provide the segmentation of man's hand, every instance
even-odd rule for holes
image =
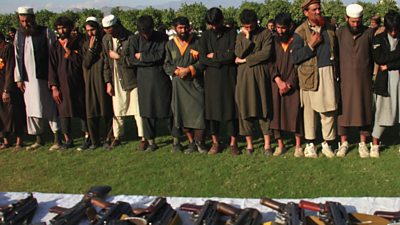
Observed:
[[[7,103],[10,102],[10,94],[7,92],[3,92],[2,95],[2,99],[3,103]]]
[[[89,42],[89,48],[92,49],[93,49],[95,44],[97,40],[97,37],[95,36],[91,36]]]
[[[385,71],[389,69],[388,68],[387,65],[380,65],[379,67],[381,71]]]
[[[18,83],[17,81],[17,86],[21,91],[23,94],[25,91],[25,85],[23,81],[19,81]]]
[[[275,79],[275,81],[279,89],[279,92],[281,96],[288,92],[289,90],[290,92],[291,86],[289,84],[284,81],[278,76]]]
[[[135,53],[135,55],[134,55],[137,60],[140,60],[141,56],[141,53]]]
[[[246,59],[242,59],[238,57],[236,57],[235,62],[237,64],[241,64],[246,63]]]
[[[58,87],[54,86],[52,86],[52,93],[53,99],[56,103],[57,104],[61,104],[62,100],[62,96],[60,91],[59,91]]]
[[[208,53],[206,56],[207,58],[212,59],[214,57],[214,53]]]
[[[116,51],[110,50],[109,53],[109,57],[113,59],[117,60],[121,57],[120,56]]]
[[[250,37],[250,33],[247,29],[246,30],[243,26],[240,31],[245,37],[247,39],[251,38]]]
[[[66,53],[66,55],[70,55],[70,51],[71,52],[69,48],[67,47],[68,45],[68,39],[64,39],[64,41],[62,45],[62,46],[64,49]]]
[[[115,95],[113,87],[110,82],[108,82],[106,87],[106,91],[110,96],[114,96]]]
[[[176,74],[177,76],[181,78],[181,79],[185,77],[191,72],[189,68],[190,67],[183,68],[185,67],[177,67]]]
[[[321,44],[322,38],[322,37],[320,33],[316,32],[312,32],[311,37],[308,43],[309,46],[314,49],[320,42]]]

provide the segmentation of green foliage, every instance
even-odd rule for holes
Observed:
[[[151,6],[139,11],[138,17],[142,16],[143,15],[149,15],[153,17],[155,28],[157,28],[162,22],[162,10],[156,9]]]
[[[202,3],[191,3],[193,4],[182,3],[181,7],[176,11],[177,16],[186,16],[192,24],[192,27],[197,30],[204,30],[206,26],[205,17],[207,9],[207,7]]]
[[[376,5],[370,2],[362,2],[358,1],[357,3],[361,5],[364,8],[363,13],[363,19],[364,25],[366,25],[368,26],[370,22],[370,18],[373,16],[377,15],[377,7],[374,6]]]
[[[239,24],[239,18],[238,9],[234,7],[230,6],[230,7],[225,8],[221,6],[220,9],[222,10],[224,17],[225,20],[233,20],[235,22],[236,26]]]
[[[322,156],[316,159],[294,158],[293,153],[293,146],[288,144],[289,151],[279,157],[266,157],[262,152],[262,139],[255,140],[257,152],[251,156],[245,154],[240,156],[231,156],[228,150],[221,154],[216,155],[188,154],[174,154],[170,152],[172,139],[168,136],[156,138],[161,148],[155,152],[147,153],[137,151],[138,141],[132,141],[110,151],[99,149],[92,151],[78,152],[74,150],[69,150],[62,152],[47,152],[48,145],[34,152],[23,151],[15,153],[7,150],[0,152],[1,178],[0,191],[67,193],[81,193],[90,186],[97,184],[107,184],[113,186],[113,194],[127,194],[161,196],[219,197],[258,198],[262,196],[267,196],[275,198],[309,198],[325,196],[348,196],[355,197],[378,196],[398,196],[398,189],[400,182],[397,175],[400,168],[398,146],[386,147],[382,153],[380,159],[359,159],[356,145],[351,145],[350,152],[346,158],[340,158],[328,159]],[[242,141],[239,148],[245,148]]]
[[[161,22],[168,27],[170,27],[170,26],[172,22],[175,18],[176,17],[175,14],[175,10],[170,8],[168,9],[163,9],[162,12],[162,17]]]
[[[135,32],[137,30],[136,25],[136,21],[139,16],[139,10],[134,10],[136,9],[130,10],[121,10],[120,7],[114,7],[116,8],[112,8],[111,13],[112,14],[119,18],[124,27],[131,31]]]
[[[326,0],[322,1],[322,6],[324,13],[324,15],[331,18],[336,20],[338,24],[343,24],[341,23],[345,22],[345,7],[342,2],[341,0]]]
[[[205,15],[207,8],[204,4],[200,2],[194,3],[182,3],[179,9],[157,9],[151,6],[140,10],[135,9],[127,10],[117,7],[112,8],[111,13],[118,17],[126,28],[132,31],[136,31],[136,21],[138,17],[145,14],[153,16],[156,27],[163,24],[169,27],[173,19],[179,16],[187,16],[191,22],[193,27],[197,30],[206,28]],[[239,15],[243,9],[250,9],[255,10],[263,27],[268,20],[274,18],[278,13],[285,12],[289,12],[294,20],[297,24],[301,23],[305,18],[300,6],[304,0],[267,0],[263,3],[245,0],[239,7],[220,7],[224,14],[225,19],[232,19],[240,26]],[[73,20],[77,26],[81,27],[88,16],[94,16],[101,20],[103,13],[97,9],[84,9],[77,11],[73,11],[69,10],[59,13],[52,12],[44,9],[37,12],[36,17],[37,23],[46,26],[53,28],[53,22],[57,17],[62,15],[67,16]],[[374,3],[365,0],[356,2],[364,7],[364,23],[368,26],[371,16],[376,15],[382,17],[390,10],[400,11],[395,0],[381,0]],[[340,26],[345,23],[345,6],[342,0],[322,0],[322,7],[325,15],[334,18]],[[19,26],[16,14],[0,14],[0,31],[6,32],[11,27],[17,27]]]
[[[257,14],[260,21],[262,20],[262,16],[266,15],[267,14],[265,9],[264,7],[265,5],[261,3],[248,1],[243,1],[241,5],[238,10],[238,18],[239,24],[240,26],[240,21],[239,16],[240,18],[240,13],[245,9],[249,9],[254,10]]]
[[[266,0],[264,5],[263,8],[266,9],[264,14],[259,15],[259,18],[262,19],[262,24],[264,27],[267,23],[269,19],[274,19],[277,14],[280,13],[285,12],[289,12],[291,8],[291,3],[287,0]]]
[[[19,27],[18,19],[16,14],[7,14],[5,15],[0,15],[0,31],[5,35],[7,35],[8,30],[12,27],[17,28]]]
[[[389,10],[393,10],[399,12],[399,7],[398,9],[397,4],[395,0],[380,0],[376,5],[377,11],[377,15],[381,17],[385,17],[384,16]]]

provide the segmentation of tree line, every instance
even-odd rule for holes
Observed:
[[[157,9],[151,6],[143,9],[132,9],[126,10],[121,7],[115,7],[111,9],[111,13],[118,17],[126,28],[132,31],[136,31],[136,19],[145,14],[153,16],[156,27],[163,25],[168,28],[172,20],[178,16],[187,16],[192,23],[193,28],[197,30],[203,30],[207,27],[204,19],[207,8],[202,2],[190,4],[186,3],[181,4],[180,9]],[[265,0],[264,3],[245,1],[238,7],[220,7],[224,14],[225,18],[233,21],[239,25],[239,14],[244,9],[252,9],[256,11],[262,26],[266,25],[267,21],[274,18],[278,13],[285,12],[291,13],[293,20],[298,23],[304,19],[304,15],[300,8],[301,3],[305,0]],[[82,9],[78,11],[68,10],[58,13],[43,9],[36,12],[36,20],[38,24],[50,27],[53,27],[53,23],[58,16],[67,16],[75,22],[77,27],[82,27],[87,17],[92,16],[99,18],[104,16],[102,11],[98,9]],[[371,17],[375,15],[382,17],[390,10],[400,11],[395,0],[381,0],[375,3],[358,1],[357,3],[364,7],[364,22],[367,26]],[[345,23],[345,9],[346,5],[340,0],[322,0],[324,15],[335,19],[339,25]],[[19,27],[18,19],[16,13],[0,14],[0,31],[5,33],[12,27]]]

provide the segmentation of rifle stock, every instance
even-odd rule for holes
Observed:
[[[393,212],[387,211],[376,211],[375,210],[374,215],[385,218],[386,219],[394,221],[398,221],[400,218],[400,211]]]
[[[69,208],[66,208],[58,206],[54,206],[50,208],[49,211],[51,213],[61,214],[65,213],[68,209]]]
[[[90,200],[94,197],[103,198],[111,191],[111,187],[109,186],[93,186],[86,192],[80,202],[79,202],[72,207],[70,208],[64,208],[59,211],[63,211],[62,213],[57,215],[53,218],[50,220],[49,224],[52,225],[76,225],[85,217],[87,209],[88,209],[93,206],[92,205]],[[61,209],[62,207],[58,208]]]
[[[203,206],[201,206],[193,204],[186,203],[184,204],[183,204],[178,208],[182,211],[184,211],[196,214],[200,214],[201,210]]]

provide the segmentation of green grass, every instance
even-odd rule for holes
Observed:
[[[147,153],[135,151],[139,141],[132,141],[112,151],[106,151],[99,149],[94,151],[78,152],[74,150],[69,150],[65,152],[47,152],[48,145],[35,152],[29,152],[23,151],[15,153],[8,150],[0,152],[0,191],[23,191],[73,193],[83,193],[90,185],[101,184],[107,184],[113,186],[113,194],[153,195],[176,196],[209,197],[217,196],[221,197],[258,198],[262,196],[267,196],[277,198],[298,198],[328,196],[399,196],[400,181],[399,176],[400,168],[398,146],[387,148],[382,153],[380,159],[360,159],[354,144],[347,158],[328,159],[322,156],[317,159],[293,158],[293,148],[281,157],[266,158],[261,152],[261,139],[257,140],[257,150],[255,155],[231,156],[228,151],[217,155],[190,154],[190,155],[170,153],[170,136],[164,136],[158,139],[161,148],[155,152]],[[243,142],[239,147],[244,148]]]

